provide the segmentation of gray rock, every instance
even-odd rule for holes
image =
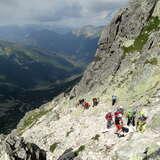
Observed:
[[[75,159],[76,155],[73,150],[72,148],[68,149],[62,154],[63,155],[59,157],[58,160],[75,160],[74,157]]]
[[[23,138],[21,137],[19,137],[15,134],[10,134],[3,142],[3,143],[0,148],[1,152],[3,149],[3,154],[7,154],[10,159],[11,160],[46,160],[46,152],[38,147],[37,145],[30,143],[25,142]]]
[[[78,85],[74,87],[70,94],[72,98],[72,96],[80,96],[86,93],[90,92],[94,94],[98,92],[99,94],[104,92],[110,88],[115,88],[114,85],[122,85],[122,82],[118,82],[121,78],[127,76],[123,72],[128,68],[129,72],[133,72],[134,77],[133,78],[134,81],[129,82],[130,87],[134,88],[140,82],[140,78],[137,78],[140,74],[142,79],[146,79],[146,75],[150,77],[153,73],[156,67],[152,66],[145,66],[148,56],[154,56],[155,52],[158,55],[160,52],[159,48],[157,47],[160,41],[159,32],[153,30],[148,39],[146,43],[139,52],[140,52],[140,58],[136,58],[137,51],[131,51],[134,53],[124,53],[123,47],[123,43],[127,41],[134,40],[139,36],[144,27],[148,22],[152,16],[158,1],[159,0],[131,0],[128,7],[121,9],[113,19],[110,24],[106,27],[102,33],[101,37],[98,44],[98,48],[95,56],[95,60],[90,64],[85,72],[83,77]],[[96,91],[100,86],[104,86],[104,91]],[[148,72],[143,70],[144,66],[147,68]],[[135,57],[135,62],[132,62],[131,61],[131,56],[133,60]],[[132,69],[136,62],[134,71]],[[113,93],[108,92],[113,95],[114,91],[113,89]],[[123,74],[121,77],[118,75]],[[138,71],[139,75],[136,75]],[[123,79],[127,79],[127,77]]]

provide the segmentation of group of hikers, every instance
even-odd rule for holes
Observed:
[[[105,118],[107,122],[107,130],[111,129],[114,124],[116,128],[116,130],[115,135],[116,133],[118,137],[124,137],[126,133],[130,132],[129,131],[129,126],[132,126],[133,129],[138,132],[142,132],[143,133],[145,131],[147,123],[147,117],[144,111],[142,110],[139,111],[135,109],[130,109],[126,111],[124,109],[122,106],[118,106],[117,100],[117,96],[112,95],[112,106],[114,109],[113,111],[109,111],[105,116]],[[78,105],[83,105],[81,106],[85,108],[83,109],[89,109],[90,106],[89,102],[86,102],[85,99],[81,99],[80,101],[79,99]],[[99,98],[93,98],[92,101],[92,107],[94,107],[98,105],[99,103]],[[126,125],[125,127],[125,120],[127,120]]]
[[[115,135],[116,133],[118,137],[124,137],[126,132],[127,134],[129,131],[129,126],[133,126],[131,127],[135,129],[134,130],[138,132],[142,132],[143,133],[145,131],[147,123],[147,117],[144,111],[142,110],[139,111],[135,109],[130,109],[126,111],[124,109],[122,106],[118,106],[117,103],[117,98],[116,96],[112,96],[112,104],[113,108],[116,108],[115,111],[111,112],[111,111],[106,114],[105,118],[107,121],[107,129],[110,129],[114,123],[116,130]],[[125,118],[127,121],[127,127],[126,127],[124,122]]]
[[[80,99],[77,105],[77,106],[81,105],[84,109],[89,109],[91,106],[91,104],[84,99]],[[94,107],[98,105],[99,103],[99,98],[93,98],[92,101],[92,107]]]

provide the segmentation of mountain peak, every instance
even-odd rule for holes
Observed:
[[[99,37],[99,36],[101,33],[104,27],[105,26],[100,26],[98,27],[90,25],[86,25],[88,26],[84,26],[78,29],[73,30],[72,33],[78,37],[81,36],[85,36],[83,37],[90,38]]]

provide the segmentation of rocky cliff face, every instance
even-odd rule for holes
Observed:
[[[160,52],[159,45],[160,37],[159,26],[160,22],[158,17],[159,15],[159,1],[155,0],[139,0],[130,1],[129,7],[119,11],[110,24],[110,25],[105,28],[101,36],[95,59],[90,65],[86,71],[79,85],[73,89],[72,94],[77,96],[82,95],[89,92],[95,94],[96,90],[99,96],[106,96],[110,97],[112,94],[116,94],[122,99],[134,101],[137,100],[143,96],[152,95],[159,87],[160,72],[159,69],[159,56]],[[147,92],[152,92],[151,94]]]
[[[17,132],[28,142],[36,144],[46,151],[47,155],[47,160],[95,160],[156,160],[160,159],[160,138],[159,134],[160,128],[160,120],[159,116],[160,112],[160,0],[132,0],[127,8],[120,10],[109,25],[104,30],[100,39],[95,59],[89,66],[79,84],[75,86],[69,95],[62,94],[49,103],[36,110],[32,111],[26,115],[17,128]],[[142,133],[136,132],[130,127],[130,133],[125,137],[118,139],[114,133],[115,129],[111,129],[109,132],[105,132],[106,124],[104,117],[106,112],[111,109],[111,95],[115,93],[118,97],[118,103],[126,109],[131,108],[144,109],[148,117],[146,132]],[[100,97],[100,104],[95,108],[83,111],[81,107],[75,107],[78,99],[83,97],[89,101],[94,97]]]
[[[4,137],[0,137],[1,138],[0,142],[1,146],[0,151],[0,160],[46,160],[46,152],[38,147],[37,145],[30,143],[25,142],[23,138],[19,137],[16,135],[12,133],[12,134],[5,138]]]

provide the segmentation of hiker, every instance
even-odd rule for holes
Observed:
[[[133,111],[129,110],[129,112],[128,110],[126,114],[127,120],[127,126],[133,125],[131,126],[135,127],[136,111]]]
[[[88,102],[84,101],[82,105],[84,108],[85,109],[89,109],[90,105]]]
[[[80,105],[84,105],[83,104],[85,100],[84,99],[80,99],[78,104]]]
[[[80,99],[76,105],[77,108],[79,105],[83,105],[83,104],[85,100],[86,99]]]
[[[136,127],[137,131],[141,132],[142,134],[145,130],[147,125],[146,121],[147,123],[147,117],[143,111],[140,111],[140,112],[137,122],[137,126]]]
[[[113,95],[112,98],[112,106],[114,106],[116,104],[117,100],[117,96]]]
[[[92,100],[93,102],[93,106],[91,107],[94,107],[98,105],[99,101],[99,99],[98,98],[94,98]]]
[[[105,118],[107,121],[107,129],[110,129],[112,127],[113,121],[113,117],[111,112],[108,112],[105,117]]]
[[[124,114],[124,110],[123,106],[121,106],[117,108],[117,111],[121,113],[123,116]]]
[[[123,115],[119,107],[118,107],[114,113],[115,118],[116,117],[120,114],[122,114]]]
[[[118,137],[124,137],[124,132],[122,135],[121,133],[123,132],[122,128],[123,130],[123,125],[122,114],[119,112],[115,112],[115,122],[116,130],[115,135],[116,133]]]

